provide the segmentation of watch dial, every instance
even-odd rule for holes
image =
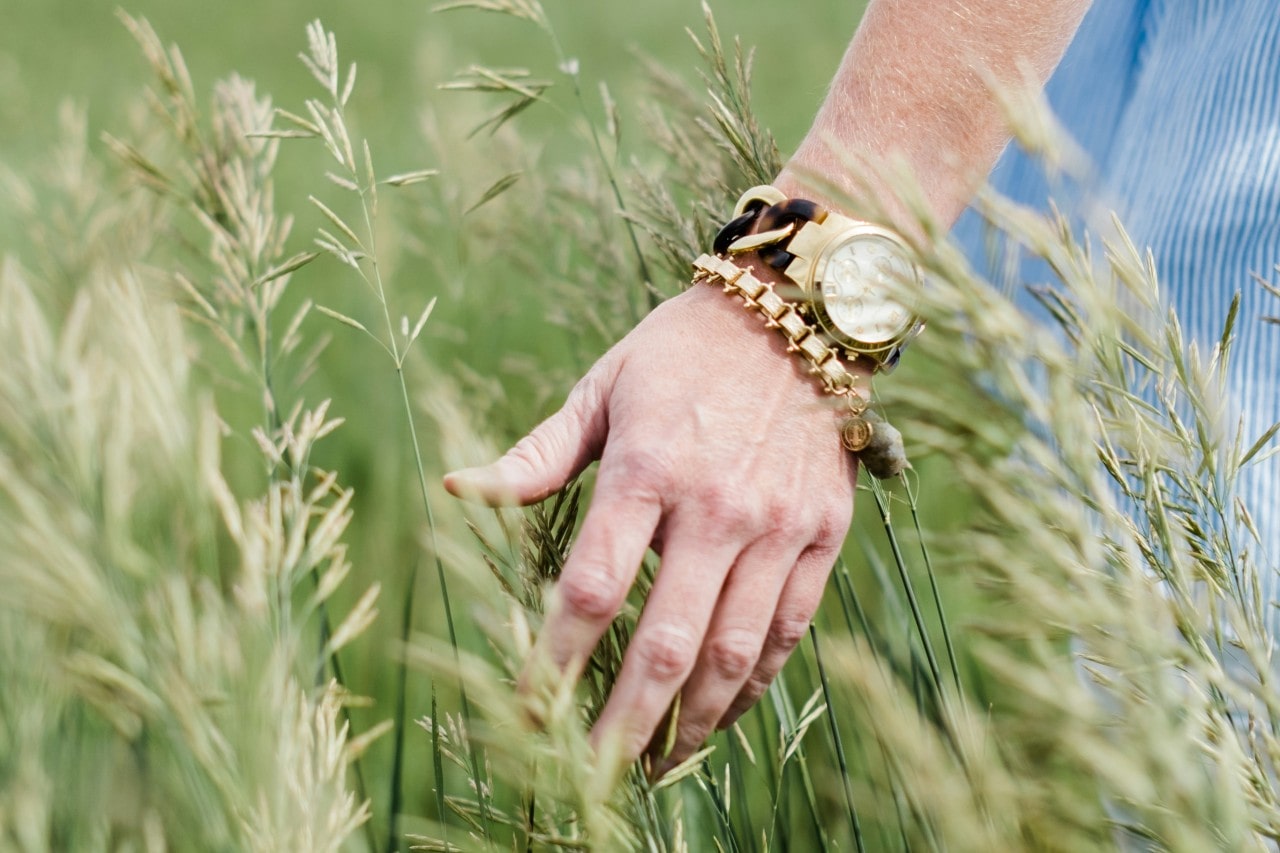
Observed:
[[[912,319],[912,311],[890,296],[915,278],[913,269],[902,253],[902,249],[889,239],[872,235],[851,237],[831,254],[822,276],[822,301],[827,314],[840,332],[860,343],[873,344],[891,341],[905,331]]]

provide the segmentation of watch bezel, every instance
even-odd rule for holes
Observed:
[[[913,304],[901,303],[910,314],[899,331],[887,340],[872,343],[858,340],[841,330],[826,309],[823,290],[824,274],[833,255],[851,241],[871,237],[883,239],[893,245],[906,261],[906,266],[911,272],[911,278],[906,284],[909,289],[917,293],[923,286],[923,278],[917,265],[913,262],[909,248],[894,231],[869,223],[856,223],[832,236],[822,247],[811,266],[804,287],[806,301],[811,305],[816,320],[823,331],[841,346],[859,355],[893,358],[891,351],[901,347],[919,332],[923,324]]]

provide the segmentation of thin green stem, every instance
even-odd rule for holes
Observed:
[[[958,694],[961,690],[961,682],[957,659],[942,600],[938,587],[929,549],[923,533],[918,506],[917,494],[905,472],[901,477],[907,495],[914,527],[919,542],[927,576],[935,605],[954,683]]]
[[[821,850],[825,853],[829,848],[827,839],[817,806],[816,794],[808,768],[807,755],[803,743],[798,743],[793,753],[795,772],[799,775],[809,816],[813,824],[813,829]],[[783,680],[780,676],[770,687],[768,692],[773,700],[775,710],[786,731],[794,731],[798,721],[792,700]],[[780,769],[780,787],[785,789],[787,768],[784,764]],[[774,820],[777,816],[777,807],[775,802]]]
[[[438,543],[437,528],[426,482],[425,468],[404,370],[404,358],[396,341],[394,325],[380,272],[373,219],[367,195],[374,188],[370,187],[360,192],[362,211],[369,240],[368,255],[373,272],[375,291],[382,309],[388,336],[387,340],[395,363],[395,370],[413,451],[418,482],[428,530],[428,541],[434,560],[449,637],[456,663],[461,664],[459,648],[446,577]],[[489,812],[477,749],[469,737],[467,747],[486,839],[492,840]],[[472,718],[465,686],[460,679],[458,686],[463,718],[469,729]],[[393,780],[393,785],[400,785],[399,778]],[[433,727],[438,724],[433,715]]]
[[[525,853],[533,853],[536,830],[537,802],[536,797],[537,763],[533,762],[530,767],[528,779],[528,806],[526,810],[525,833]]]
[[[591,140],[601,163],[621,215],[637,260],[638,270],[645,286],[646,297],[650,311],[660,303],[654,287],[653,279],[642,250],[634,222],[626,214],[627,207],[613,165],[606,153],[597,127],[591,119],[576,71],[567,73],[572,82],[572,89],[581,114],[588,128]],[[560,67],[566,67],[566,55],[554,29],[547,22],[543,28],[549,35]]]
[[[251,330],[258,343],[259,368],[263,394],[263,421],[269,435],[275,435],[282,427],[274,386],[272,359],[272,338],[270,324],[269,310],[266,306],[248,313]],[[277,605],[280,615],[276,628],[285,636],[291,631],[292,590],[277,583]],[[332,629],[327,602],[322,600],[318,605],[319,617],[319,646],[322,651],[327,645]],[[358,795],[362,801],[370,800],[361,757],[352,760]],[[282,458],[288,475],[300,479],[305,476],[309,462],[305,459],[290,459],[286,453]],[[336,648],[327,658],[335,680],[343,688],[347,684]],[[376,849],[376,832],[372,820],[365,822],[364,828],[371,851]],[[341,709],[343,719],[350,732],[357,731],[350,708],[344,704]],[[268,481],[276,481],[278,463],[271,462],[267,472]],[[319,568],[313,568],[309,574],[317,589],[320,583]],[[325,661],[321,660],[317,669],[317,679],[322,681]],[[250,263],[249,272],[250,279],[256,278],[257,269]]]
[[[741,848],[723,797],[720,793],[717,781],[708,759],[704,758],[702,762],[702,787],[707,793],[712,803],[721,830],[731,853],[742,853]]]
[[[445,785],[440,733],[436,687],[433,681],[431,685],[431,729],[433,770],[435,783],[434,788],[434,797],[437,810],[437,817],[443,836],[442,840],[448,850],[448,826],[446,818]]]
[[[733,735],[727,733],[725,738],[729,755],[728,765],[731,775],[730,785],[732,796],[741,804],[748,803],[742,749]],[[749,809],[740,809],[739,813],[743,815],[744,831],[742,835],[750,846],[751,853],[758,853],[758,848],[755,836],[752,830]]]
[[[846,623],[849,628],[851,636],[855,635],[854,620],[871,646],[877,667],[885,677],[889,677],[885,669],[885,659],[876,648],[879,639],[872,631],[869,621],[854,587],[845,561],[841,556],[837,562],[835,576],[836,584]],[[884,746],[882,742],[877,741],[882,761],[889,770],[892,788],[890,792],[894,800],[899,832],[905,832],[898,785],[890,764],[884,753]],[[887,831],[882,821],[877,821],[882,839]],[[863,766],[870,766],[866,752],[862,751]],[[832,723],[833,730],[838,724],[833,718]],[[818,653],[815,646],[815,658]]]
[[[408,667],[401,665],[397,674],[397,691],[394,718],[395,740],[394,744],[389,825],[387,848],[388,853],[394,853],[399,840],[399,818],[403,801],[403,774],[407,713],[407,684]],[[401,631],[401,643],[407,642],[412,626],[413,603],[418,573],[416,562],[414,569],[409,575],[403,595]]]
[[[887,495],[877,481],[872,480],[872,489],[903,589],[906,595],[917,633],[922,645],[933,681],[940,697],[942,696],[942,682],[940,670],[929,633],[914,588],[898,538],[892,524]]]
[[[749,714],[758,724],[758,742],[761,746],[761,756],[767,756],[776,752],[768,722],[766,704],[760,701]],[[764,770],[766,787],[772,794],[773,815],[776,819],[778,799],[781,795],[780,774],[775,774],[774,764],[767,760],[761,760],[760,765]],[[766,839],[766,849],[772,849],[772,845],[775,841],[783,852],[789,850],[790,842],[786,824],[778,824],[772,820],[770,827],[773,841]]]
[[[826,671],[822,659],[817,628],[811,623],[809,631],[811,643],[813,647],[816,665],[827,710],[826,717],[840,771],[846,807],[854,837],[856,848],[860,853],[866,852],[860,819],[855,805],[849,769],[836,717],[834,712],[835,706]]]

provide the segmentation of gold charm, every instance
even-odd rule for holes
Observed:
[[[874,431],[872,424],[861,416],[850,416],[842,423],[840,431],[842,444],[848,450],[855,453],[859,452],[866,448],[870,442]]]

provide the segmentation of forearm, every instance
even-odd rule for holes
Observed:
[[[810,131],[776,182],[789,195],[821,196],[812,188],[812,176],[831,184],[854,200],[872,201],[890,212],[890,218],[902,219],[891,178],[883,174],[885,166],[901,157],[913,171],[935,216],[946,225],[954,221],[995,163],[1010,134],[991,85],[1018,85],[1028,70],[1042,83],[1053,72],[1089,5],[1089,0],[872,0]],[[856,173],[847,166],[850,156],[871,166]]]

